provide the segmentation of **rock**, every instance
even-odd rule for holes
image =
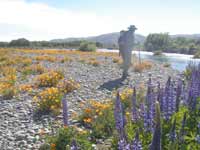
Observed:
[[[26,138],[26,134],[22,131],[19,131],[15,133],[16,141],[20,141],[25,139]]]

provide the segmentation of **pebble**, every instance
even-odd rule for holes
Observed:
[[[32,104],[32,100],[33,96],[29,95],[26,93],[20,93],[20,95],[10,100],[6,100],[0,99],[0,149],[3,150],[24,150],[35,150],[39,148],[42,143],[44,143],[43,139],[39,135],[40,129],[44,129],[46,133],[51,133],[51,130],[47,129],[50,124],[54,124],[54,121],[58,120],[62,121],[62,114],[56,117],[49,115],[44,116],[40,119],[35,119],[33,113],[35,108]],[[121,70],[118,64],[111,63],[109,62],[113,62],[107,58],[107,60],[102,60],[103,64],[97,67],[90,65],[74,61],[70,63],[67,62],[63,64],[55,63],[43,62],[43,65],[49,68],[56,68],[62,67],[63,70],[66,77],[72,77],[74,80],[79,82],[81,86],[80,89],[68,94],[67,98],[70,111],[69,110],[69,115],[80,111],[79,103],[84,101],[85,103],[89,99],[93,99],[101,101],[112,97],[112,91],[117,85],[115,85],[117,81],[121,76]],[[152,74],[152,81],[155,83],[160,80],[162,84],[167,80],[168,76],[176,77],[178,72],[170,68],[162,68],[160,64],[155,64],[151,70],[143,71],[142,75],[134,72],[130,69],[130,78],[123,83],[117,86],[121,89],[125,87],[131,87],[136,86],[142,83],[147,83],[149,74]],[[31,75],[28,79],[28,82],[32,83],[35,76]],[[77,124],[77,120],[70,120],[70,123]],[[24,84],[24,81],[20,81],[20,83]],[[97,146],[93,144],[95,150]],[[98,59],[101,60],[102,58]]]

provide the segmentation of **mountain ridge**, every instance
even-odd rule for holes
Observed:
[[[106,47],[110,47],[117,46],[118,44],[118,39],[120,35],[120,33],[118,32],[114,32],[112,33],[102,34],[97,36],[81,37],[72,37],[61,39],[54,39],[49,42],[56,42],[61,43],[75,41],[85,40],[93,42],[99,42],[103,44],[105,48]],[[200,39],[200,34],[177,34],[175,35],[170,35],[171,38],[183,37],[193,39]],[[135,34],[135,43],[144,43],[144,42],[146,38],[147,37],[140,34]]]

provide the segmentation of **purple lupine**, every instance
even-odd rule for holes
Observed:
[[[134,122],[138,120],[138,115],[136,105],[136,90],[135,86],[133,90],[132,101],[132,121],[134,121]]]
[[[78,147],[75,139],[73,139],[71,145],[70,146],[70,150],[78,150]]]
[[[196,140],[199,145],[200,143],[200,137],[199,133],[196,137]]]
[[[199,145],[200,143],[200,121],[197,126],[197,131],[196,140]]]
[[[171,130],[169,134],[169,138],[173,143],[176,139],[176,129],[175,131],[176,125],[176,119],[174,119],[173,124]]]
[[[187,101],[190,109],[194,110],[196,108],[197,98],[200,97],[200,63],[198,66],[194,65],[192,65],[194,66],[190,68],[192,68],[191,71],[190,81],[188,85],[188,99]]]
[[[186,113],[185,111],[183,118],[180,132],[179,138],[180,142],[183,142],[184,138],[183,138],[185,134],[185,130],[184,127],[185,129],[186,117]]]
[[[117,93],[117,97],[116,98],[114,110],[114,114],[115,120],[116,128],[118,132],[120,139],[124,139],[125,137],[125,129],[124,131],[125,123],[125,117],[123,111],[122,104],[120,99],[120,95],[118,91]]]
[[[144,102],[141,102],[139,108],[139,116],[140,118],[144,118],[145,112],[145,106]]]
[[[68,108],[67,104],[66,95],[64,95],[62,99],[63,113],[63,118],[64,126],[67,126],[68,124]]]
[[[138,131],[137,131],[134,139],[131,145],[131,150],[142,150],[142,145],[139,139],[139,135]]]
[[[161,89],[160,82],[158,82],[157,91],[157,101],[158,101],[160,105],[161,113],[163,110],[163,106],[164,108],[163,103],[163,89],[162,87]]]
[[[146,98],[146,108],[144,110],[144,126],[146,131],[153,131],[154,121],[153,121],[155,114],[155,105],[156,95],[153,90],[153,86],[151,80],[151,78],[149,78],[147,91]]]
[[[146,99],[146,103],[148,107],[153,103],[155,102],[155,98],[154,95],[155,97],[153,90],[154,87],[152,83],[151,76],[150,74],[149,80],[147,84],[147,90]]]
[[[155,127],[153,135],[153,138],[149,148],[151,150],[161,150],[161,117],[160,110],[160,106],[159,102],[156,102],[156,110],[155,123]]]
[[[143,118],[144,122],[144,125],[145,131],[149,132],[153,132],[153,127],[154,123],[153,118],[153,111],[151,110],[147,107],[145,107],[144,112],[144,117],[143,115],[144,119]]]
[[[169,120],[172,115],[175,111],[176,107],[176,91],[175,91],[173,83],[171,81],[171,77],[169,77],[167,82],[165,88],[163,96],[163,101],[162,99],[163,105],[163,110],[162,110],[164,118],[167,120]]]
[[[130,144],[127,143],[125,139],[122,139],[118,141],[118,150],[132,150],[130,148]]]
[[[179,79],[176,90],[176,111],[177,113],[179,109],[179,105],[181,100],[181,95],[182,91],[183,81],[180,79]]]

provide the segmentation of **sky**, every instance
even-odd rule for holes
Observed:
[[[191,34],[200,33],[200,0],[0,0],[0,41],[8,41],[19,38],[26,38],[30,40],[49,40],[58,38],[77,37],[83,37],[92,36],[119,31],[125,29],[130,25],[134,25],[139,29],[135,32],[143,35],[147,35],[150,33],[155,33],[168,32],[171,34]]]

